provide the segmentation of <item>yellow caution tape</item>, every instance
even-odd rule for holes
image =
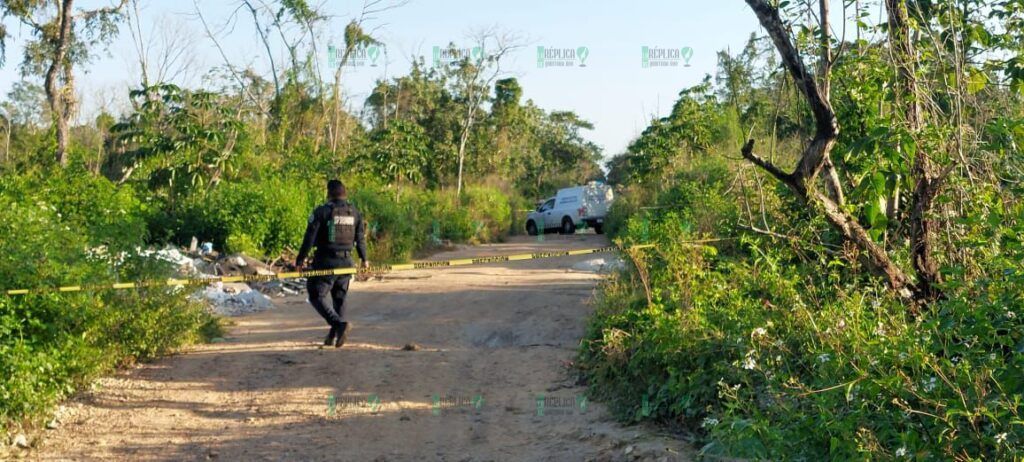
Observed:
[[[267,275],[221,276],[178,279],[174,278],[163,280],[147,280],[106,284],[47,287],[32,289],[13,289],[4,291],[8,296],[33,294],[37,293],[129,289],[149,287],[168,287],[201,286],[216,282],[262,282],[333,275],[351,275],[359,273],[380,274],[400,271],[506,262],[592,254],[616,251],[619,247],[610,246],[596,248],[528,253],[524,254],[500,255],[472,258],[432,261],[423,261],[404,264],[386,265],[376,265],[365,269],[349,268],[322,269],[297,272],[284,272]],[[654,244],[633,245],[629,249],[644,249],[654,247]]]

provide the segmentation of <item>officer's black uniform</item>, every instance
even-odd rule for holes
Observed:
[[[366,261],[365,239],[363,221],[361,215],[355,207],[344,199],[334,199],[314,209],[310,216],[304,238],[296,260],[298,266],[303,264],[311,248],[315,245],[316,249],[313,255],[312,269],[333,269],[353,266],[351,251],[354,245],[362,261]],[[340,336],[344,333],[347,327],[344,302],[352,275],[311,276],[307,283],[309,301],[331,327],[328,342],[336,333]],[[328,293],[333,301],[333,309],[327,304]]]

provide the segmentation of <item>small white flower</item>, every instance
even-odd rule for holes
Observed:
[[[754,329],[751,333],[751,338],[753,338],[762,337],[767,335],[767,330],[762,327],[761,327]]]
[[[824,363],[828,362],[831,358],[829,354],[827,353],[821,353],[817,358],[818,362],[823,363]]]
[[[846,326],[845,320],[841,319],[837,325],[838,328],[841,329],[845,328]]]
[[[922,382],[922,386],[923,388],[926,392],[930,392],[934,390],[936,388],[937,384],[937,378],[932,376],[929,380],[925,381]]]
[[[905,447],[899,447],[895,452],[895,456],[898,457],[905,457],[907,453],[907,451]]]
[[[990,361],[994,361],[997,359],[997,355],[994,353],[990,353],[989,355],[989,359]]]
[[[756,362],[752,356],[748,354],[743,363],[743,368],[748,370],[752,370],[756,368],[757,366]]]
[[[1008,311],[1005,313],[1005,317],[1008,319],[1015,319],[1016,315],[1016,313],[1012,311]]]
[[[706,417],[703,421],[701,425],[702,428],[713,427],[717,425],[718,425],[719,421],[718,419],[711,417]]]
[[[1005,432],[998,434],[995,436],[995,440],[998,444],[1002,444],[1006,441],[1008,434]]]

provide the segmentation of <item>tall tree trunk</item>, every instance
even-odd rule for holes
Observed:
[[[57,162],[62,166],[66,166],[68,161],[66,152],[69,141],[69,127],[70,109],[73,102],[74,94],[71,65],[67,60],[68,47],[71,40],[73,18],[72,14],[73,0],[62,0],[60,4],[59,19],[59,31],[52,43],[54,54],[45,75],[44,84],[47,97],[51,112],[51,116],[56,132],[56,145],[55,157]],[[63,70],[63,84],[59,81]]]
[[[934,244],[939,224],[932,216],[934,201],[940,189],[940,175],[925,150],[919,147],[915,152],[911,174],[915,182],[911,198],[911,207],[909,215],[910,241],[910,251],[913,267],[917,276],[916,290],[921,300],[930,301],[938,298],[942,295],[937,285],[942,280],[934,254]],[[907,108],[907,127],[912,136],[916,136],[924,125],[916,72],[916,52],[909,29],[907,5],[903,0],[886,0],[890,43],[898,72],[898,97],[903,100],[901,106]]]
[[[466,122],[460,134],[460,140],[458,150],[458,162],[457,185],[457,197],[461,197],[461,193],[463,180],[463,175],[465,152],[466,146],[473,121],[473,111],[471,107],[467,112],[467,117]]]

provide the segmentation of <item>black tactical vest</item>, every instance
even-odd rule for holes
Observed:
[[[349,250],[355,244],[356,216],[355,209],[348,202],[338,204],[328,204],[331,209],[331,217],[327,224],[328,238],[328,242]]]

